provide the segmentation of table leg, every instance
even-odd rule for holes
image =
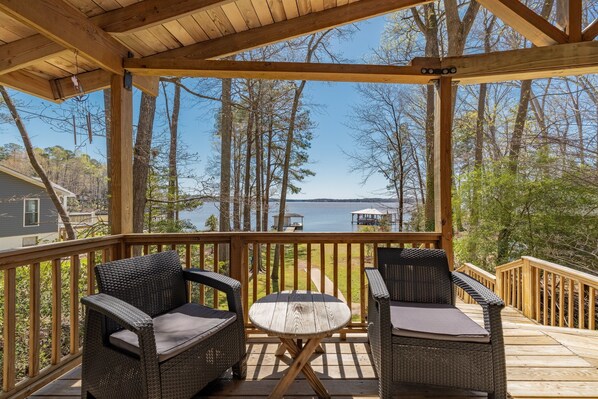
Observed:
[[[328,392],[321,382],[308,362],[303,367],[301,371],[305,376],[308,382],[317,394],[319,398],[331,398]],[[307,343],[302,350],[298,344],[294,341],[290,339],[281,339],[287,349],[293,358],[297,358],[303,351],[311,341],[317,340],[317,343],[314,348],[310,354],[310,356],[320,347],[319,343],[322,339],[310,339]]]
[[[313,339],[308,341],[308,342],[296,357],[284,376],[278,383],[268,398],[272,399],[281,399],[290,385],[305,366],[308,365],[309,359],[312,354],[319,343],[320,339]]]

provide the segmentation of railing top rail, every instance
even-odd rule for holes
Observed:
[[[238,238],[246,242],[292,243],[297,242],[354,243],[391,242],[395,241],[402,242],[412,242],[425,243],[439,241],[440,233],[408,233],[394,232],[390,233],[374,232],[363,233],[341,232],[220,232],[202,232],[200,233],[184,233],[130,234],[124,235],[124,241],[128,244],[142,244],[150,240],[154,244],[160,242],[167,243],[200,241],[225,242],[233,237]]]
[[[494,281],[496,281],[496,276],[492,274],[487,271],[480,268],[470,263],[464,263],[462,267],[464,268],[468,268],[474,271],[478,274],[489,280]]]
[[[598,276],[596,276],[586,273],[564,266],[554,263],[533,257],[527,256],[523,256],[523,258],[529,261],[531,265],[558,274],[562,275],[569,278],[577,280],[585,284],[593,287],[598,288]]]
[[[498,266],[495,267],[496,272],[503,272],[512,269],[518,268],[523,266],[523,259],[518,259],[511,262]]]
[[[120,235],[99,237],[54,243],[0,251],[0,270],[4,270],[9,268],[66,256],[121,243],[124,236]]]

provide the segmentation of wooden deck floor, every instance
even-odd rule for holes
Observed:
[[[505,309],[503,313],[508,381],[508,391],[513,398],[598,398],[598,332],[564,329],[537,325],[512,309]],[[313,360],[312,365],[334,398],[377,398],[377,382],[365,335],[348,337],[345,342],[336,337],[329,338],[324,344],[326,353]],[[273,338],[254,336],[249,339],[249,370],[247,381],[236,381],[226,378],[216,381],[199,394],[198,398],[225,398],[252,399],[265,398],[286,369],[290,359],[286,357],[278,358],[274,356],[277,345]],[[34,394],[32,398],[74,398],[80,396],[80,369],[76,368]],[[459,398],[486,397],[486,394],[421,386],[397,386],[396,398],[428,398],[432,397]],[[308,384],[300,377],[289,390],[286,398],[311,398],[315,397]],[[458,306],[477,321],[482,324],[481,307],[461,304]]]

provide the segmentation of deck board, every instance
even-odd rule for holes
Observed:
[[[503,311],[503,324],[507,367],[508,391],[514,399],[537,398],[598,398],[598,331],[592,331],[540,326],[513,309],[508,308]],[[377,398],[377,380],[365,334],[351,335],[344,341],[335,336],[324,341],[323,346],[326,352],[312,361],[312,367],[334,398],[342,399],[357,398]],[[267,336],[255,335],[248,339],[248,377],[246,381],[234,381],[227,376],[211,384],[198,394],[196,398],[215,399],[263,399],[271,391],[291,363],[288,355],[278,359],[274,354],[278,346],[275,340]],[[80,397],[80,368],[78,367],[35,393],[31,398],[44,399],[67,399]],[[472,398],[487,397],[483,393],[424,386],[397,385],[396,397],[408,399],[435,398]],[[285,398],[294,399],[314,398],[314,394],[301,374],[290,388]],[[459,304],[459,307],[479,323],[483,323],[481,308],[477,305]]]

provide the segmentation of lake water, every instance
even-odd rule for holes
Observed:
[[[304,216],[304,232],[353,232],[358,230],[357,225],[351,225],[351,212],[368,208],[375,208],[383,212],[387,210],[392,211],[397,208],[397,204],[393,203],[361,202],[288,202],[286,209],[286,213],[297,213]],[[206,221],[210,215],[219,216],[218,203],[214,202],[206,202],[202,207],[190,212],[181,212],[180,218],[189,220],[196,226],[198,230],[204,230]],[[278,214],[278,204],[271,203],[270,207],[269,228],[273,225],[273,220],[272,216]],[[394,231],[397,226],[393,226]]]

